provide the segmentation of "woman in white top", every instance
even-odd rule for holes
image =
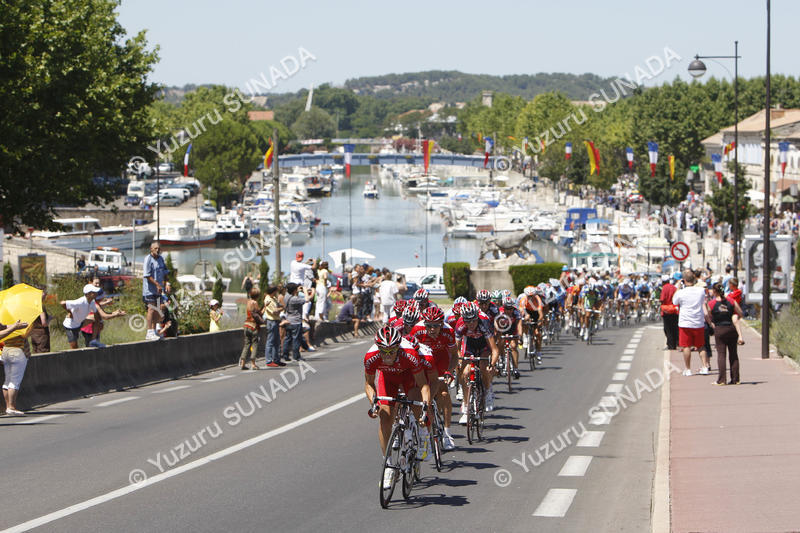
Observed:
[[[321,262],[317,271],[316,290],[316,304],[314,318],[317,322],[323,321],[327,321],[328,317],[328,304],[327,300],[329,273],[327,261]]]

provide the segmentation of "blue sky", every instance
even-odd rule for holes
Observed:
[[[119,9],[121,25],[131,34],[145,29],[150,46],[158,44],[160,59],[151,80],[168,85],[217,83],[244,88],[252,78],[276,79],[275,92],[293,91],[326,82],[339,84],[353,77],[438,69],[500,75],[544,72],[595,73],[602,76],[622,76],[628,72],[634,79],[637,66],[647,73],[659,71],[658,61],[646,61],[654,55],[665,61],[665,47],[682,57],[645,85],[673,80],[676,75],[689,79],[685,70],[695,53],[703,55],[733,55],[733,41],[739,39],[740,75],[747,78],[765,73],[766,0],[730,0],[723,2],[696,0],[671,0],[660,2],[621,0],[555,2],[551,0],[437,1],[297,1],[123,0]],[[796,25],[800,18],[800,0],[772,0],[772,72],[800,76]],[[281,80],[270,67],[285,73],[280,61],[289,56],[300,61],[300,48],[314,56],[297,74]],[[723,67],[708,61],[709,75],[730,77]],[[733,61],[722,61],[733,72]]]

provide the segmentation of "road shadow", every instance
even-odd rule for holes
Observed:
[[[395,502],[391,502],[387,510],[404,510],[418,508],[433,505],[439,505],[457,507],[465,506],[471,502],[464,496],[440,494],[414,494],[412,489],[411,499],[407,502],[402,500]]]
[[[498,465],[491,463],[484,463],[464,461],[459,460],[455,460],[450,463],[449,468],[445,471],[449,472],[456,469],[465,468],[473,468],[478,470],[491,469],[498,468]]]
[[[530,441],[530,437],[514,436],[498,436],[492,438],[490,442],[502,442],[521,443]]]
[[[503,406],[496,406],[493,412],[493,414],[497,412],[498,411],[504,410],[519,411],[530,411],[531,409],[532,408],[525,407]],[[538,390],[543,390],[545,389],[535,388],[533,389]]]

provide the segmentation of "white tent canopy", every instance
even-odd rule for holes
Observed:
[[[341,259],[343,254],[345,254],[345,261],[348,262],[352,259],[360,260],[361,259],[375,259],[375,256],[367,252],[353,248],[346,249],[342,249],[333,251],[328,254],[332,259],[335,268],[340,268],[342,265]]]

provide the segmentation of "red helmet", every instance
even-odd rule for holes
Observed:
[[[442,322],[444,319],[444,313],[440,308],[433,306],[426,308],[422,313],[422,319],[426,322]]]
[[[456,316],[460,316],[461,311],[462,307],[464,304],[460,302],[455,302],[457,303],[454,303],[451,309],[452,314]]]
[[[422,288],[420,288],[414,293],[413,298],[415,300],[419,302],[420,301],[427,301],[429,297],[429,293],[426,289]]]
[[[380,348],[388,348],[397,346],[400,344],[402,337],[400,333],[397,329],[387,325],[378,330],[375,336],[375,344]]]
[[[478,318],[479,314],[479,310],[477,306],[472,302],[466,303],[468,304],[463,304],[461,308],[461,312],[460,316],[466,321],[471,320]]]
[[[403,311],[407,304],[407,301],[403,300],[398,300],[394,303],[393,310],[396,316],[401,316]]]
[[[419,310],[417,306],[407,305],[403,313],[403,319],[404,323],[409,324],[416,324],[420,319],[420,314]]]
[[[477,293],[476,297],[477,301],[481,302],[481,303],[490,301],[491,297],[491,295],[488,290],[481,290]]]

